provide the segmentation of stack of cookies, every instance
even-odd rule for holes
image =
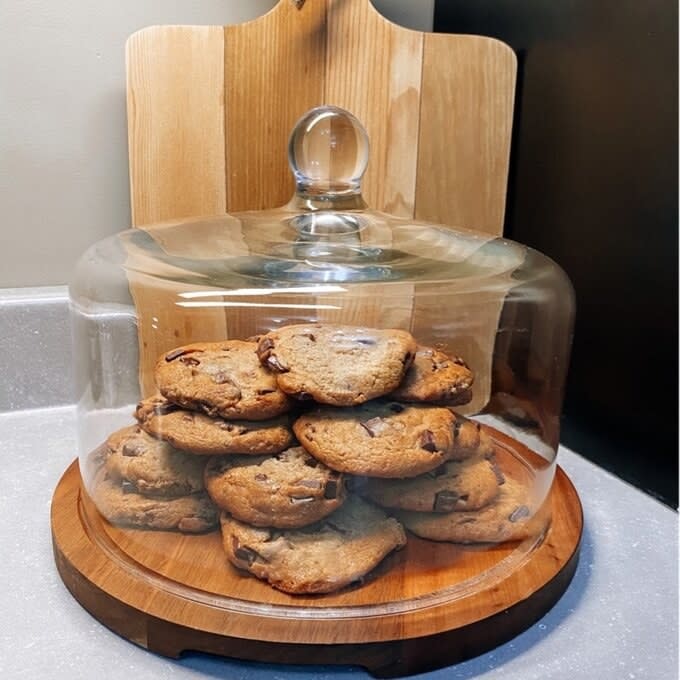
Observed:
[[[148,434],[138,426],[130,426],[113,433],[97,454],[99,464],[94,483],[94,496],[98,509],[112,523],[139,528],[180,531],[184,533],[202,533],[215,527],[217,520],[216,509],[205,491],[203,477],[204,461]]]
[[[255,344],[233,340],[220,343],[198,343],[167,353],[157,363],[155,374],[160,393],[139,403],[135,413],[138,424],[121,430],[110,436],[105,445],[95,485],[95,497],[100,511],[112,522],[132,527],[198,533],[217,528],[218,510],[205,491],[204,473],[208,457],[218,454],[272,455],[287,449],[294,441],[288,417],[284,415],[295,402],[278,389],[274,377],[260,365],[255,352]]]
[[[199,500],[209,508],[173,522],[158,523],[158,512],[139,508],[133,516],[112,513],[97,491],[98,507],[110,520],[140,527],[188,531],[207,530],[218,507],[223,547],[231,563],[289,593],[327,593],[359,581],[393,551],[406,545],[404,526],[420,537],[441,541],[482,542],[519,538],[530,513],[522,498],[525,490],[504,475],[495,460],[492,442],[479,424],[454,412],[451,407],[469,402],[474,376],[463,360],[417,344],[409,332],[322,324],[290,325],[248,341],[230,340],[219,343],[197,343],[178,348],[160,357],[154,374],[160,394],[140,403],[135,414],[139,424],[111,436],[98,490],[116,488],[121,499],[149,499],[151,487],[167,500],[166,516],[175,498]],[[126,448],[136,452],[124,466],[119,461],[127,454],[114,452]],[[145,468],[157,463],[153,476]],[[142,455],[147,463],[133,465]],[[204,524],[189,520],[201,516]],[[144,467],[144,475],[131,471]]]

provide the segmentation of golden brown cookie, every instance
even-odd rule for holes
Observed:
[[[211,416],[220,416],[226,419],[267,420],[289,411],[293,402],[278,388],[275,376],[261,365],[255,351],[258,345],[237,340],[227,340],[222,342],[195,343],[177,348],[163,355],[156,364],[155,377],[160,393],[170,401],[191,410],[202,411]]]
[[[517,482],[508,478],[502,486],[496,500],[478,511],[451,512],[445,514],[439,513],[417,512],[395,509],[394,514],[411,532],[426,539],[459,543],[482,543],[525,539],[529,534],[529,521],[533,513],[527,501],[526,489]]]
[[[238,520],[257,526],[267,526],[281,528],[292,528],[304,526],[319,520],[336,510],[344,501],[346,494],[343,476],[320,463],[300,447],[295,447],[273,456],[220,456],[210,459],[205,472],[205,483],[208,492],[218,507],[227,511]]]
[[[356,405],[389,393],[398,386],[411,363],[416,349],[415,339],[407,332],[400,330],[381,330],[350,326],[326,324],[305,324],[282,327],[261,337],[257,347],[257,353],[263,365],[276,373],[279,388],[298,399],[312,399],[318,402],[338,406]]]
[[[484,455],[492,453],[491,441],[478,424],[443,407],[415,404],[407,405],[385,400],[376,400],[351,408],[338,408],[320,407],[302,415],[294,424],[293,429],[301,445],[315,457],[332,469],[357,475],[386,478],[413,477],[433,470],[448,460],[461,460],[477,454]]]
[[[259,421],[227,420],[184,409],[166,399],[160,394],[139,402],[135,414],[141,428],[153,436],[167,441],[176,447],[191,453],[202,455],[233,454],[249,454],[253,455],[274,454],[284,450],[292,444],[294,438],[287,416],[281,416],[275,419]]]
[[[126,490],[134,491],[147,496],[159,496],[172,497],[188,495],[204,490],[203,474],[206,460],[177,449],[167,442],[152,437],[138,426],[134,425],[117,431],[108,438],[106,443],[108,450],[104,464],[107,474],[113,479],[125,486]]]
[[[368,478],[356,481],[356,488],[360,493],[379,505],[384,507],[423,512],[443,512],[475,510],[483,507],[495,499],[499,492],[500,484],[504,484],[504,478],[494,461],[482,456],[476,456],[462,461],[448,461],[434,470],[418,477],[402,479],[390,479]]]
[[[223,513],[221,519],[223,545],[229,560],[237,567],[246,570],[280,590],[293,594],[333,592],[349,584],[359,582],[391,552],[406,545],[405,532],[400,524],[381,510],[366,503],[353,495],[340,508],[327,518],[302,529],[274,530],[251,527]]]
[[[429,347],[419,346],[416,352],[414,361],[398,388],[388,395],[396,401],[413,402],[423,402],[454,406],[468,403],[472,398],[473,373],[461,358],[454,356],[448,356],[442,352]]]
[[[218,515],[217,510],[205,492],[178,497],[165,498],[159,497],[150,498],[126,489],[123,484],[110,478],[101,470],[94,484],[93,500],[101,514],[113,524],[141,529],[160,530],[175,530],[184,533],[203,533],[214,529],[217,525]]]

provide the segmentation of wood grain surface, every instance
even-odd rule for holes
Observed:
[[[287,163],[287,139],[297,119],[311,107],[327,103],[347,108],[362,121],[370,137],[371,154],[362,189],[369,207],[402,217],[423,219],[481,230],[492,236],[502,232],[508,169],[516,64],[512,50],[496,40],[475,36],[427,34],[399,27],[382,17],[367,0],[310,0],[303,3],[281,0],[267,15],[243,24],[221,27],[170,26],[145,28],[128,39],[127,54],[130,175],[133,225],[142,226],[166,220],[271,208],[286,204],[295,189]],[[129,283],[139,315],[140,381],[143,396],[153,389],[152,367],[160,353],[187,342],[246,337],[263,329],[257,308],[206,308],[199,311],[176,307],[177,296],[187,290],[164,282],[142,291],[139,277]],[[413,286],[404,282],[394,303],[395,290],[345,296],[340,310],[320,311],[315,320],[410,329],[417,304]],[[477,374],[477,407],[488,400],[493,346],[503,293],[488,305],[473,337],[461,342],[474,350],[470,359]],[[162,307],[165,329],[152,328],[153,309]],[[252,297],[250,303],[263,304],[266,300]],[[442,310],[428,320],[437,323]]]
[[[308,108],[327,103],[350,109],[365,124],[371,140],[371,158],[363,189],[370,207],[404,217],[416,217],[501,234],[504,213],[517,59],[508,47],[495,40],[478,36],[427,34],[399,27],[380,16],[368,0],[313,0],[299,8],[289,0],[282,0],[271,12],[253,21],[225,27],[157,26],[141,30],[128,39],[127,52],[130,173],[133,196],[132,221],[135,226],[176,218],[275,207],[288,201],[293,191],[285,148],[294,123]]]
[[[224,92],[224,30],[220,27],[155,26],[134,34],[128,40],[126,49],[129,159],[132,212],[132,222],[136,226],[180,218],[224,213],[226,209],[225,167]]]
[[[565,474],[559,469],[543,510],[552,520],[544,539],[529,544],[529,553],[519,552],[517,544],[466,546],[426,541],[409,535],[408,547],[388,557],[364,584],[326,596],[288,596],[231,567],[225,559],[218,533],[195,536],[114,528],[99,517],[82,488],[78,468],[74,462],[58,486],[52,503],[52,526],[54,549],[60,574],[73,594],[94,616],[120,634],[156,652],[173,656],[190,649],[243,658],[298,663],[356,663],[380,675],[413,673],[474,655],[505,641],[533,623],[553,605],[569,583],[575,569],[583,523],[579,498]],[[530,459],[533,454],[495,430],[489,430],[508,470],[508,451]],[[512,472],[522,476],[522,468],[510,463]],[[417,600],[440,595],[439,600]]]

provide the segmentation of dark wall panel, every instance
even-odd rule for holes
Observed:
[[[563,427],[563,441],[668,503],[677,506],[678,414],[678,3],[667,0],[572,0],[558,3],[541,0],[439,0],[435,7],[435,31],[495,36],[513,47],[519,58],[519,78],[505,234],[547,253],[565,269],[573,281],[577,297],[577,320]]]

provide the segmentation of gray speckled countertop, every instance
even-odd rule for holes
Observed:
[[[4,467],[0,511],[0,679],[101,680],[219,678],[234,680],[299,680],[371,677],[363,669],[348,667],[313,667],[270,665],[189,654],[177,661],[156,656],[115,635],[90,616],[71,596],[60,580],[53,561],[50,530],[50,502],[58,479],[76,455],[76,409],[69,404],[71,359],[65,287],[0,291],[0,449]],[[431,680],[476,678],[514,680],[678,680],[678,516],[675,512],[563,447],[557,459],[577,487],[584,507],[585,527],[578,571],[564,596],[542,620],[510,642],[473,660],[419,676]]]
[[[585,514],[585,530],[579,566],[573,581],[563,598],[542,620],[509,643],[472,660],[420,676],[434,679],[501,678],[505,680],[591,679],[604,680],[676,680],[678,676],[678,575],[678,514],[572,452],[562,448],[558,459],[580,492]],[[4,578],[0,584],[0,678],[104,679],[228,678],[232,680],[290,680],[371,677],[362,669],[346,667],[296,667],[233,661],[192,653],[178,661],[158,657],[114,635],[83,610],[62,585],[52,558],[49,519],[51,496],[58,479],[73,458],[76,445],[75,407],[64,406],[0,413],[0,438],[5,466],[4,489],[0,497],[0,552]]]

